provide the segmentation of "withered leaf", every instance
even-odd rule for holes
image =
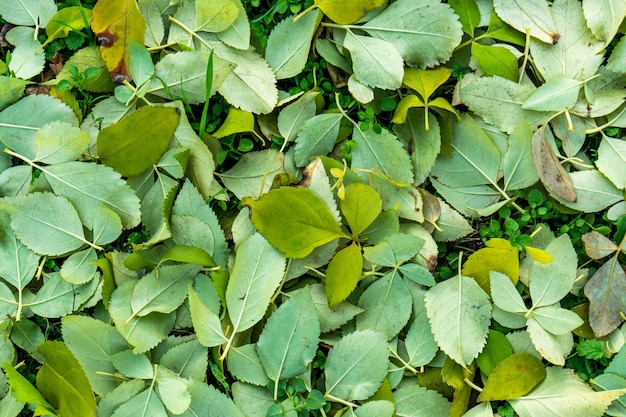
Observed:
[[[540,128],[534,133],[532,141],[532,157],[540,177],[541,181],[549,192],[571,202],[575,202],[577,197],[572,178],[567,171],[563,168],[546,139],[544,129]]]

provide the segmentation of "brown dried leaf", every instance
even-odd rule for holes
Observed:
[[[618,262],[618,258],[615,256],[599,268],[585,286],[584,291],[590,302],[589,311],[589,321],[592,329],[597,337],[602,337],[610,333],[618,327],[623,321],[622,317],[620,313],[626,311],[626,273],[623,268]]]
[[[618,246],[605,236],[595,231],[583,234],[582,238],[587,255],[593,259],[601,259],[619,250]]]
[[[567,171],[563,168],[546,139],[544,133],[544,129],[540,128],[534,133],[532,141],[532,156],[536,167],[540,177],[541,181],[549,192],[558,196],[568,201],[576,202],[577,197],[572,178]]]

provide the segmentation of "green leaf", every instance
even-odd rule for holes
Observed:
[[[559,202],[570,208],[588,213],[602,210],[618,202],[623,201],[623,191],[618,188],[598,170],[584,170],[570,173],[577,198],[575,202],[565,200],[558,197]]]
[[[577,256],[570,239],[568,235],[565,234],[554,240],[547,246],[546,250],[552,257],[552,262],[545,264],[538,262],[533,262],[530,271],[530,294],[533,301],[533,308],[543,306],[548,306],[557,303],[567,295],[572,288],[576,279],[577,274]]]
[[[573,336],[571,332],[566,332],[559,335],[552,334],[547,330],[531,315],[527,321],[527,330],[536,349],[544,359],[556,365],[564,366],[566,359],[574,346]]]
[[[144,245],[149,246],[171,237],[171,233],[169,220],[172,204],[178,189],[179,183],[169,176],[158,173],[156,182],[152,185],[143,198],[141,202],[142,220],[143,226],[150,234],[150,238]]]
[[[37,315],[50,318],[59,318],[81,308],[88,300],[92,298],[100,283],[100,279],[96,278],[80,286],[70,284],[62,278],[58,272],[46,273],[43,286],[39,290],[33,300],[29,303],[31,311]]]
[[[260,335],[256,346],[259,357],[268,377],[274,381],[274,394],[277,395],[279,380],[293,377],[305,373],[309,365],[313,361],[319,344],[320,328],[316,310],[309,291],[305,289],[299,291],[277,309],[269,318]]]
[[[209,414],[210,417],[246,417],[230,398],[212,386],[209,386],[207,398],[210,405]]]
[[[188,293],[189,307],[192,321],[196,336],[200,344],[209,347],[219,346],[227,341],[222,329],[220,319],[218,315],[219,311],[214,312],[204,304],[199,295],[192,287],[189,287]]]
[[[165,352],[159,361],[160,366],[166,367],[182,377],[188,379],[192,378],[198,381],[202,381],[206,376],[208,368],[208,349],[202,346],[196,338],[183,342],[171,348]]]
[[[423,416],[439,416],[450,415],[451,407],[450,402],[438,392],[427,389],[418,385],[409,385],[394,391],[393,396],[395,403],[397,415],[402,417]]]
[[[419,111],[415,109],[408,109],[406,118],[403,124],[398,124],[393,127],[393,131],[408,149],[412,149],[410,156],[413,163],[414,177],[413,185],[417,186],[423,183],[428,176],[434,165],[441,146],[441,132],[439,123],[434,115],[430,113],[428,115],[428,122],[429,130],[425,130],[425,116],[424,111]],[[415,96],[408,95],[405,99]]]
[[[489,376],[483,390],[476,401],[488,401],[509,400],[514,399],[527,394],[546,377],[546,369],[540,360],[534,356],[526,353],[517,353],[506,358],[495,367]]]
[[[237,381],[232,386],[232,395],[235,403],[243,412],[246,417],[252,417],[260,412],[263,416],[274,403],[271,393],[264,387],[251,385]]]
[[[386,41],[394,45],[409,66],[424,68],[435,66],[446,61],[450,58],[455,47],[459,45],[463,34],[462,26],[452,8],[447,4],[425,0],[400,0],[393,3],[377,16],[364,25],[360,27],[372,36]]]
[[[94,391],[101,397],[115,388],[119,381],[112,375],[115,371],[112,361],[111,356],[129,347],[122,336],[111,326],[101,321],[87,316],[72,315],[61,318],[63,339],[68,348],[76,358],[85,372]]]
[[[241,345],[243,346],[234,347],[229,351],[228,358],[229,370],[237,380],[256,385],[265,388],[270,381],[261,363],[258,352],[256,348],[256,344]],[[268,390],[265,390],[268,394],[272,398]]]
[[[532,145],[532,156],[539,174],[541,181],[551,195],[560,197],[560,198],[570,202],[576,202],[579,197],[574,187],[572,176],[563,168],[552,147],[546,138],[544,129],[539,129],[533,134]]]
[[[363,400],[369,398],[377,391],[386,375],[388,360],[388,352],[385,336],[371,330],[358,330],[343,337],[329,352],[324,370],[326,390],[327,394],[346,401]]]
[[[343,46],[349,50],[353,63],[354,73],[358,81],[368,86],[386,89],[395,89],[401,86],[404,72],[402,56],[390,42],[372,37],[356,35],[349,30],[347,30]]]
[[[103,205],[95,210],[92,223],[92,228],[94,244],[101,245],[107,244],[112,242],[115,240],[121,235],[123,227],[120,217],[111,209],[107,206]]]
[[[419,93],[422,99],[426,102],[428,102],[433,93],[450,78],[451,70],[445,67],[436,67],[438,68],[424,70],[419,68],[406,68],[404,73],[403,84]]]
[[[57,7],[53,0],[46,0],[42,1],[34,0],[25,0],[15,4],[2,4],[0,7],[0,13],[6,21],[15,25],[34,26],[45,28],[52,17],[57,11]]]
[[[362,183],[355,183],[348,185],[345,189],[345,198],[340,201],[340,209],[346,220],[346,221],[352,232],[353,236],[359,236],[378,216],[382,210],[382,201],[376,191],[371,187]]]
[[[393,271],[373,282],[364,292],[359,299],[358,306],[365,311],[358,315],[356,321],[357,329],[361,330],[370,329],[383,334],[390,340],[397,335],[408,322],[412,311],[412,300],[406,284],[400,277],[397,272]]]
[[[254,115],[250,112],[240,110],[234,107],[230,107],[228,110],[228,115],[219,129],[212,134],[215,138],[222,138],[237,133],[255,132],[255,122]]]
[[[494,0],[494,8],[499,17],[513,27],[524,34],[528,28],[530,35],[550,45],[556,44],[560,36],[555,23],[548,3],[543,0],[528,0],[524,1],[516,0],[512,2],[501,0]]]
[[[274,176],[283,172],[284,155],[272,149],[267,149],[257,152],[251,152],[244,154],[232,168],[225,172],[218,175],[224,184],[224,186],[234,193],[236,197],[243,200],[246,197],[254,197],[258,196],[270,188],[273,180]]]
[[[155,0],[145,0],[138,2],[138,7],[140,12],[144,17],[146,21],[146,31],[144,41],[146,47],[159,47],[164,39],[165,31],[163,20],[161,16],[161,11]]]
[[[45,55],[40,42],[36,40],[35,29],[28,27],[16,27],[8,31],[5,36],[6,41],[15,46],[11,54],[11,59],[8,63],[9,70],[18,77],[25,79],[32,78],[42,72],[45,61]]]
[[[505,47],[496,45],[488,46],[473,42],[471,49],[472,56],[475,58],[486,76],[496,75],[512,81],[517,81],[518,73],[517,57],[511,51]]]
[[[48,415],[53,416],[58,416],[55,409],[33,385],[10,364],[2,361],[1,365],[6,375],[9,386],[11,390],[11,395],[20,402],[32,404],[36,406],[41,413],[40,415],[44,416]]]
[[[248,329],[262,319],[274,292],[280,283],[285,270],[285,257],[273,247],[259,234],[255,234],[243,241],[239,246],[226,291],[226,306],[233,325],[233,334]]]
[[[352,151],[352,168],[362,168],[369,171],[374,170],[378,170],[394,181],[406,184],[412,184],[414,179],[412,169],[412,165],[408,154],[398,139],[392,133],[385,129],[378,133],[371,129],[363,131],[356,126],[353,131],[353,135],[352,139],[356,142],[356,146]],[[364,178],[366,178],[367,173],[359,173]],[[389,164],[384,161],[394,161],[394,164]]]
[[[197,247],[182,245],[177,245],[168,249],[162,256],[158,266],[163,262],[172,261],[183,263],[187,263],[211,267],[215,267],[216,265],[211,256],[205,251]]]
[[[472,278],[459,275],[434,285],[425,295],[426,309],[435,339],[442,350],[455,361],[462,366],[467,366],[474,360],[483,349],[487,338],[492,309],[489,301],[489,297]]]
[[[583,12],[588,26],[591,30],[596,38],[603,40],[607,45],[616,34],[626,14],[626,6],[623,2],[616,0],[588,0],[583,3]]]
[[[469,234],[473,231],[473,229],[467,220],[440,198],[437,198],[440,206],[441,213],[439,218],[437,221],[437,225],[441,230],[435,230],[432,235],[435,240],[439,242],[447,242],[456,240]]]
[[[490,329],[488,335],[487,342],[484,349],[477,358],[476,362],[481,371],[484,375],[489,376],[495,367],[504,360],[513,354],[513,350],[511,344],[503,333]]]
[[[53,164],[71,161],[76,159],[87,150],[90,142],[90,138],[87,133],[74,126],[66,122],[50,122],[37,131],[34,137],[36,149],[35,161],[43,162],[47,164]]]
[[[316,112],[316,97],[320,94],[317,92],[310,91],[305,93],[296,101],[290,104],[280,111],[277,118],[277,126],[280,133],[287,143],[293,141],[303,127],[306,121],[314,117]]]
[[[128,42],[129,55],[129,61],[128,68],[133,81],[136,87],[140,88],[154,76],[155,68],[151,58],[150,53],[143,44],[136,41],[131,38]]]
[[[354,242],[353,243],[337,252],[328,265],[326,270],[325,281],[326,292],[329,305],[332,309],[345,300],[355,289],[358,283],[361,278],[363,266],[363,258],[360,247]]]
[[[326,294],[325,287],[321,282],[316,284],[309,285],[309,289],[314,302],[320,324],[320,329],[322,333],[326,333],[332,330],[335,330],[347,323],[358,314],[364,311],[363,310],[346,301],[340,303],[331,309],[328,298]]]
[[[475,28],[480,24],[480,11],[475,0],[450,0],[448,3],[459,17],[464,32],[473,37]]]
[[[247,13],[241,1],[242,0],[234,0],[234,2],[237,6],[239,10],[236,20],[225,30],[217,34],[220,40],[231,47],[242,50],[247,50],[250,45],[250,22],[249,24]]]
[[[495,305],[505,311],[521,315],[525,314],[527,311],[524,301],[510,278],[501,272],[493,271],[489,273],[491,294]]]
[[[533,133],[531,127],[525,122],[521,122],[509,136],[509,143],[507,151],[503,156],[504,190],[515,190],[529,187],[538,181],[539,176],[532,157],[532,141]]]
[[[88,243],[85,238],[81,222],[77,212],[72,205],[66,198],[49,193],[34,193],[24,197],[17,197],[9,201],[7,209],[11,214],[11,226],[21,242],[34,252],[44,255],[53,256],[63,255],[73,251]]]
[[[155,378],[156,384],[156,390],[161,400],[169,412],[178,415],[182,414],[189,409],[192,400],[191,395],[187,388],[189,382],[172,371],[160,365],[157,369]]]
[[[141,417],[166,417],[167,413],[163,404],[154,392],[153,388],[151,387],[135,395],[120,405],[111,416],[112,417],[134,416]]]
[[[63,279],[69,283],[78,285],[86,283],[97,276],[97,266],[91,262],[97,260],[97,253],[92,247],[78,252],[75,252],[64,261],[60,272]]]
[[[124,350],[111,355],[111,362],[117,371],[126,377],[130,378],[147,379],[153,379],[154,375],[154,370],[149,358],[144,354],[135,354],[130,350]]]
[[[425,290],[418,286],[407,283],[413,300],[413,314],[414,318],[407,331],[405,341],[404,339],[407,357],[407,361],[411,366],[416,367],[423,366],[431,362],[439,350],[439,348],[434,338],[426,312],[424,298]]]
[[[606,65],[606,69],[615,72],[619,72],[621,67],[622,69],[626,63],[626,41],[623,37],[617,44],[611,55],[608,60]]]
[[[451,205],[462,214],[470,217],[487,216],[495,212],[504,204],[506,204],[506,200],[498,203],[501,197],[501,194],[488,185],[480,185],[476,186],[451,188],[444,185],[431,177],[430,181],[438,193]]]
[[[598,157],[596,164],[601,173],[602,173],[618,188],[622,190],[626,189],[626,143],[622,140],[607,137],[603,137],[598,150]]]
[[[499,238],[493,238],[486,242],[486,247],[480,249],[469,256],[462,269],[463,274],[474,278],[483,289],[488,292],[490,287],[489,280],[491,272],[499,272],[508,276],[511,281],[516,284],[520,274],[519,255],[519,250],[515,247],[511,245],[509,241]]]
[[[44,356],[45,361],[37,374],[36,382],[38,388],[42,393],[59,411],[61,415],[69,417],[77,417],[95,413],[96,405],[96,399],[84,370],[69,350],[63,343],[56,341],[49,341],[39,346],[38,351]]]
[[[308,13],[301,18],[294,21],[292,17],[285,18],[274,27],[268,37],[265,58],[274,72],[277,79],[282,79],[291,78],[301,73],[308,59],[311,42],[322,16],[318,11],[313,11]]]
[[[338,137],[343,117],[340,113],[327,113],[313,116],[303,124],[295,140],[294,160],[297,165],[301,167],[307,165],[313,157],[317,156],[326,155],[332,150]]]
[[[575,415],[579,417],[596,417],[601,415],[611,402],[626,392],[626,389],[594,392],[590,386],[585,383],[570,369],[552,367],[546,369],[546,378],[533,390],[529,394],[510,401],[511,405],[520,417],[528,417],[540,415],[547,417],[561,417],[565,415]]]
[[[564,109],[573,107],[576,103],[582,82],[567,77],[563,75],[556,75],[538,88],[530,95],[522,105],[523,109],[539,111],[559,111]]]
[[[437,160],[431,174],[437,180],[450,187],[463,187],[490,184],[495,185],[498,179],[501,156],[499,151],[487,134],[467,113],[458,124],[453,124],[452,141],[452,158],[440,155]]]
[[[61,71],[57,76],[57,80],[71,80],[73,76],[69,69],[74,65],[79,73],[83,73],[89,68],[97,68],[101,71],[93,78],[86,79],[83,84],[83,88],[87,91],[103,93],[113,91],[115,85],[111,79],[111,75],[107,69],[101,53],[100,48],[96,45],[92,45],[78,50],[67,60]],[[117,103],[127,111],[124,105],[111,96],[110,100]],[[93,122],[93,119],[88,122]]]
[[[0,111],[4,110],[8,106],[12,104],[22,97],[24,93],[25,88],[29,83],[29,81],[24,80],[17,78],[0,75]]]
[[[581,326],[584,322],[579,315],[572,311],[561,308],[556,305],[534,308],[530,316],[545,330],[551,334],[557,336],[569,333]]]
[[[406,234],[394,234],[387,237],[383,241],[378,243],[374,246],[365,247],[363,250],[365,258],[370,262],[376,265],[390,267],[394,268],[414,257],[419,251],[423,242],[419,237]]]
[[[9,226],[10,218],[6,212],[0,210],[0,229],[4,231],[0,236],[0,258],[4,260],[0,264],[0,276],[3,280],[19,290],[23,290],[31,281],[34,277],[40,260],[40,256],[31,251],[19,241]]]
[[[179,116],[175,109],[171,108],[155,106],[146,106],[132,113],[118,122],[103,129],[98,136],[98,154],[103,163],[111,167],[124,176],[129,176],[139,174],[158,162],[171,140],[179,121]],[[136,129],[136,126],[144,126],[144,129]]]
[[[195,7],[196,12],[195,21],[195,26],[198,30],[215,33],[224,31],[234,23],[240,11],[234,0],[195,0]]]
[[[72,31],[79,31],[85,29],[85,22],[89,22],[91,18],[91,10],[86,8],[75,6],[69,6],[55,13],[51,18],[46,28],[47,39],[44,45],[48,44],[54,40],[67,37]]]
[[[138,317],[134,315],[131,307],[131,298],[136,282],[132,281],[127,281],[118,286],[111,296],[109,303],[109,312],[114,323],[118,331],[130,345],[134,346],[133,352],[137,354],[144,352],[152,348],[167,337],[175,322],[175,314],[170,314],[152,313],[142,317]]]
[[[344,235],[332,214],[324,202],[310,190],[303,188],[282,187],[273,190],[256,200],[245,198],[241,201],[251,209],[251,219],[257,229],[273,245],[288,257],[293,258],[301,258],[307,256],[316,248]]]

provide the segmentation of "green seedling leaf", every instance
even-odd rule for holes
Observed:
[[[387,41],[395,47],[409,66],[422,68],[433,67],[448,60],[451,56],[454,48],[460,44],[463,35],[462,26],[452,8],[447,4],[425,0],[401,0],[393,3],[382,12],[364,25],[360,27],[372,36]],[[447,36],[440,36],[443,32]]]
[[[37,389],[9,363],[3,362],[1,364],[6,375],[9,386],[11,390],[11,395],[18,401],[31,404],[35,406],[40,416],[50,416],[57,417],[58,415],[55,409]]]
[[[130,350],[124,350],[111,355],[111,362],[115,368],[123,375],[129,378],[148,379],[154,379],[154,368],[148,357],[144,354],[135,354]]]
[[[314,304],[309,291],[305,288],[294,295],[277,309],[269,318],[257,342],[257,352],[268,377],[274,381],[274,394],[276,399],[278,392],[278,383],[280,379],[291,378],[304,373],[314,358],[319,343],[320,329]]]
[[[345,300],[355,289],[361,277],[363,265],[363,258],[361,250],[357,244],[353,242],[351,245],[344,248],[335,255],[328,265],[325,278],[326,292],[330,307],[333,308]]]
[[[483,349],[487,338],[492,309],[488,294],[478,285],[474,279],[459,275],[434,285],[425,295],[426,309],[435,339],[440,348],[457,363],[464,367],[470,364]]]
[[[69,68],[76,67],[79,74],[83,74],[91,68],[97,68],[99,71],[96,77],[85,79],[82,86],[86,91],[97,92],[112,92],[115,86],[111,79],[111,76],[102,57],[99,46],[94,45],[88,46],[77,51],[67,60],[61,71],[57,76],[57,80],[61,81],[64,80],[72,81],[73,75]],[[125,111],[129,110],[124,108]]]
[[[475,0],[450,0],[448,3],[459,17],[463,28],[463,31],[471,37],[473,37],[475,28],[477,27],[480,22],[480,11]]]
[[[495,367],[489,376],[483,390],[476,401],[488,401],[509,400],[517,398],[527,394],[542,381],[546,378],[546,370],[541,360],[532,355],[525,353],[517,353],[506,358]]]
[[[64,342],[83,368],[96,394],[102,397],[107,393],[113,390],[118,384],[117,378],[112,375],[116,370],[112,361],[111,356],[128,348],[126,341],[113,327],[101,321],[90,317],[75,315],[71,315],[62,318],[62,329]]]
[[[237,133],[254,132],[255,122],[254,115],[249,112],[240,110],[234,107],[228,109],[228,114],[224,122],[217,131],[215,131],[212,135],[217,138],[222,138]]]
[[[517,81],[518,75],[518,70],[517,59],[511,51],[505,47],[501,46],[487,46],[474,42],[471,48],[472,55],[477,61],[486,76],[496,75],[512,81]]]
[[[548,3],[543,0],[538,0],[522,1],[516,0],[512,2],[508,2],[503,0],[494,0],[494,8],[499,17],[513,27],[522,33],[526,33],[526,29],[530,31],[530,35],[550,45],[556,44],[560,37],[557,27],[553,19],[552,13]]]
[[[489,292],[490,285],[489,282],[490,271],[496,271],[502,273],[508,276],[513,283],[517,283],[520,274],[519,255],[517,248],[513,247],[508,240],[497,238],[492,238],[485,245],[486,247],[478,250],[471,255],[464,264],[462,271],[464,275],[473,277],[476,281],[485,291]]]
[[[92,10],[77,6],[69,6],[55,13],[51,18],[46,28],[46,32],[47,38],[44,44],[44,46],[57,39],[64,38],[68,36],[71,31],[80,31],[85,29],[85,23],[88,23],[91,19]]]
[[[234,0],[197,0],[195,3],[195,27],[197,30],[216,33],[224,31],[232,25],[236,20],[240,12],[239,8]]]
[[[626,389],[622,389],[596,392],[587,384],[582,381],[572,370],[554,367],[546,368],[546,378],[527,395],[508,401],[520,417],[530,417],[540,415],[547,417],[561,417],[567,415],[575,415],[579,417],[599,417],[613,400],[626,393]]]
[[[576,104],[581,86],[583,82],[572,79],[562,75],[556,75],[538,88],[530,95],[522,105],[523,109],[539,111],[559,111],[565,108],[571,108]]]
[[[358,315],[356,321],[357,329],[362,330],[369,329],[384,334],[389,341],[396,336],[408,322],[412,311],[412,300],[407,286],[398,273],[394,271],[387,274],[370,285],[361,296],[358,303],[358,307],[362,308],[364,312]]]
[[[274,246],[290,258],[301,258],[310,254],[314,249],[340,237],[345,237],[333,215],[321,198],[306,188],[281,187],[273,190],[256,200],[247,197],[242,200],[243,204],[250,207],[252,222],[262,235]]]
[[[532,141],[532,156],[541,181],[550,193],[556,195],[569,202],[576,202],[578,198],[576,189],[574,187],[572,176],[564,169],[546,138],[544,129],[540,128],[534,133]]]
[[[622,140],[607,137],[603,137],[598,150],[598,157],[596,164],[601,173],[605,175],[616,187],[622,190],[626,190],[626,142]]]
[[[127,116],[120,121],[101,130],[97,140],[98,154],[103,163],[111,167],[124,176],[138,175],[158,162],[170,142],[179,122],[179,116],[176,109],[156,106],[148,106],[140,109]],[[137,130],[136,126],[144,126]]]
[[[315,0],[313,7],[317,7],[330,19],[339,24],[349,24],[357,22],[369,12],[385,5],[386,1],[384,0],[359,0],[353,1],[348,4],[339,0]]]
[[[39,390],[59,411],[61,415],[69,417],[77,417],[95,413],[96,407],[96,399],[89,381],[84,371],[76,359],[69,350],[62,342],[54,341],[48,341],[39,346],[38,351],[44,356],[45,361],[37,374],[36,383]]]
[[[324,371],[325,379],[326,393],[345,401],[363,400],[369,398],[377,391],[386,375],[388,360],[388,352],[385,336],[371,330],[358,330],[340,339],[329,352]]]
[[[359,236],[378,216],[382,210],[382,200],[376,191],[371,187],[362,183],[354,183],[347,186],[345,190],[345,198],[340,201],[340,209],[346,221],[352,232],[353,236]]]
[[[406,386],[394,391],[393,396],[396,408],[396,412],[398,416],[425,415],[438,416],[451,415],[451,404],[445,397],[436,391],[425,388],[418,385]]]
[[[353,63],[354,73],[358,81],[368,86],[386,89],[395,89],[401,87],[404,69],[402,57],[393,44],[383,40],[368,36],[353,35],[352,31],[347,31],[344,43],[344,47],[349,50]]]
[[[312,11],[303,16],[299,19],[295,20],[291,17],[287,17],[276,25],[269,35],[267,42],[265,57],[271,68],[273,69],[277,79],[282,79],[291,78],[301,73],[304,68],[308,58],[311,42],[323,15],[317,11]]]
[[[507,358],[514,354],[511,344],[503,333],[490,329],[485,347],[484,349],[477,358],[476,362],[482,373],[489,376],[497,365]]]

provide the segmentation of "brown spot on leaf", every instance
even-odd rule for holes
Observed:
[[[553,45],[557,43],[560,38],[560,34],[556,33],[554,34],[550,34],[549,36],[551,37]]]
[[[98,33],[97,39],[101,44],[101,46],[105,48],[110,47],[115,43],[118,38],[118,35],[114,33],[110,33],[108,29],[107,28],[104,32]]]

